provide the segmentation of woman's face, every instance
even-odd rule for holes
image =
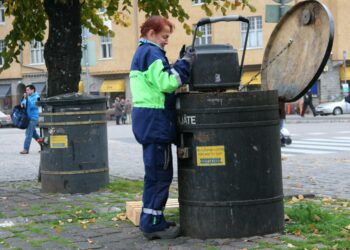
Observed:
[[[163,50],[165,47],[168,43],[168,38],[169,38],[171,33],[170,28],[169,26],[165,26],[159,33],[155,33],[155,31],[151,29],[147,34],[147,39],[154,43],[158,44]]]

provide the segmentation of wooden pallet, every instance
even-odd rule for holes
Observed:
[[[142,210],[142,201],[128,201],[130,202],[126,202],[126,215],[129,220],[136,226],[139,226],[141,210]],[[165,209],[170,208],[178,208],[179,206],[178,199],[168,199],[166,205]]]

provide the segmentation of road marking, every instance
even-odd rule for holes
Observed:
[[[323,150],[323,149],[327,150],[342,151],[350,151],[350,148],[344,147],[338,148],[340,147],[325,146],[319,145],[321,146],[315,145],[293,145],[293,148],[298,148],[315,149],[319,149]]]
[[[320,142],[304,141],[293,141],[293,145],[295,144],[299,144],[314,145],[318,145],[335,146],[349,146],[350,148],[350,142],[348,143],[338,142],[340,143],[336,142]]]
[[[289,146],[288,146],[282,149],[282,152],[285,153],[294,153],[311,154],[321,154],[334,153],[334,151],[321,151],[317,150],[316,152],[316,150],[302,149],[293,148],[293,146],[291,145]]]
[[[297,140],[293,140],[292,144],[281,148],[282,157],[286,155],[284,154],[289,154],[289,156],[295,156],[305,154],[326,154],[343,152],[350,151],[350,138],[344,137],[333,137],[329,139],[316,138],[314,139]]]
[[[305,141],[311,141],[326,142],[341,142],[345,143],[349,142],[349,138],[348,140],[344,139],[320,139],[315,138],[311,139],[305,139]]]
[[[311,132],[306,134],[311,135],[324,135],[328,133],[320,132]]]

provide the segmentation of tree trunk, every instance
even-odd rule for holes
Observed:
[[[67,0],[62,3],[62,1],[44,0],[44,5],[49,21],[49,32],[48,39],[45,45],[44,54],[45,61],[48,73],[48,97],[66,93],[74,92],[78,92],[78,84],[80,80],[81,66],[81,59],[82,55],[81,46],[82,39],[81,32],[82,34],[80,17],[81,5],[79,0]]]

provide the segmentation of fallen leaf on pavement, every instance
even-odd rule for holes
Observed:
[[[314,215],[314,220],[319,221],[322,219],[317,215]]]
[[[63,230],[61,228],[57,226],[56,226],[51,227],[54,229],[56,233],[59,233]]]
[[[295,248],[295,246],[293,244],[289,243],[287,245],[288,248]]]
[[[93,240],[89,239],[88,238],[88,243],[91,244],[95,243],[94,242]]]
[[[291,221],[290,217],[286,214],[285,213],[284,218],[285,222],[290,222]]]
[[[59,225],[64,225],[64,222],[60,220],[58,221]]]
[[[68,224],[69,223],[72,223],[73,219],[67,219]]]
[[[298,197],[299,200],[304,200],[304,196],[301,194],[299,194]]]
[[[298,230],[294,232],[294,235],[299,236],[301,236],[301,232],[302,231]]]

